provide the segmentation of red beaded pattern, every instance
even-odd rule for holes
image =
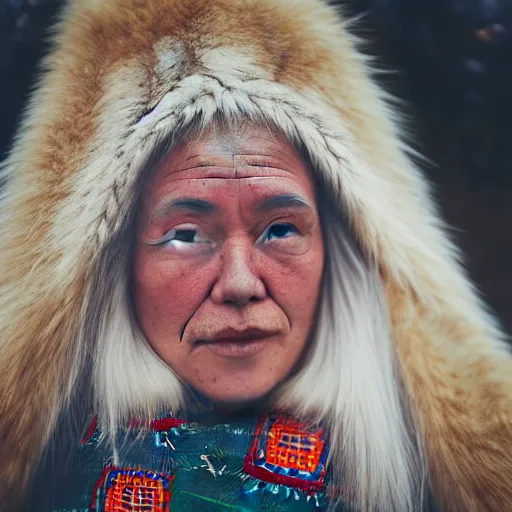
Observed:
[[[285,417],[270,415],[260,419],[255,430],[251,446],[244,463],[244,472],[258,479],[269,483],[280,484],[310,492],[315,492],[323,490],[325,481],[326,471],[327,449],[325,438],[322,429],[311,429],[306,425]]]
[[[103,473],[95,488],[90,510],[100,512],[170,512],[171,488],[173,477],[169,477],[163,474],[159,474],[149,471],[143,471],[135,469],[125,469],[109,467]]]

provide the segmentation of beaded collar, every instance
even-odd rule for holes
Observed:
[[[205,425],[177,416],[160,417],[148,423],[137,420],[132,421],[119,446],[116,457],[103,457],[103,465],[92,488],[89,510],[97,512],[176,512],[194,510],[208,511],[233,510],[254,511],[258,510],[283,511],[324,510],[327,504],[325,492],[328,445],[323,429],[296,421],[290,417],[270,413],[257,418],[245,418],[226,424]],[[101,435],[94,420],[82,443],[82,452],[96,458],[102,446]]]

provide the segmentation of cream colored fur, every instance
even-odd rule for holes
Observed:
[[[217,113],[270,121],[293,140],[305,144],[313,164],[338,201],[340,214],[346,217],[369,262],[377,262],[391,317],[391,332],[401,373],[426,452],[430,481],[442,511],[512,510],[512,362],[491,316],[486,313],[457,261],[457,253],[449,241],[430,198],[428,186],[407,155],[398,131],[397,116],[371,77],[371,71],[345,24],[321,0],[74,0],[65,11],[56,39],[56,45],[3,170],[6,180],[0,206],[0,376],[0,490],[6,497],[20,490],[36,464],[70,393],[67,386],[87,352],[84,324],[94,304],[99,265],[115,237],[121,233],[134,200],[140,172],[156,144],[201,115],[206,124]]]

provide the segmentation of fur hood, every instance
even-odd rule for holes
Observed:
[[[0,236],[0,445],[0,493],[22,488],[52,434],[65,401],[71,367],[89,303],[94,300],[94,284],[105,249],[123,226],[141,169],[155,144],[200,114],[207,120],[217,112],[271,121],[286,134],[303,143],[326,184],[331,188],[367,258],[377,261],[390,310],[393,339],[403,380],[419,425],[433,491],[443,511],[512,510],[512,361],[493,319],[486,312],[466,278],[429,195],[428,185],[411,161],[399,133],[396,112],[371,77],[368,61],[356,48],[357,43],[346,22],[321,0],[72,0],[67,7],[57,31],[56,43],[3,170]]]

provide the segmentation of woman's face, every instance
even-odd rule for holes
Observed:
[[[313,322],[320,289],[324,262],[324,250],[313,179],[307,166],[292,145],[260,128],[248,128],[242,143],[234,143],[227,137],[212,136],[175,148],[152,178],[146,191],[138,226],[134,265],[134,296],[138,321],[151,346],[182,380],[214,402],[237,403],[260,399],[288,376],[305,348]]]

